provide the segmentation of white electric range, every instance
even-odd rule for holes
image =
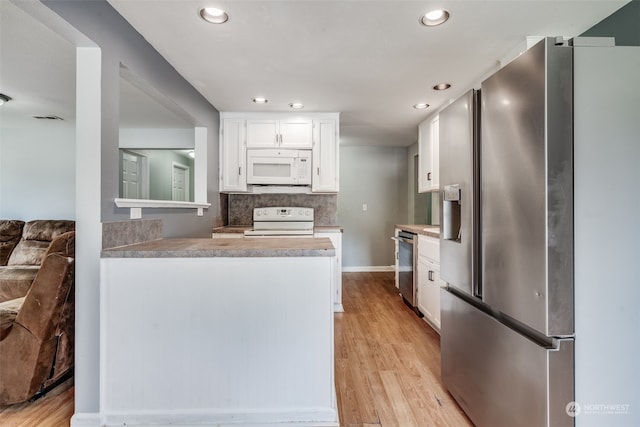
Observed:
[[[244,236],[266,236],[277,237],[313,236],[314,226],[314,212],[313,208],[292,207],[264,207],[262,208],[254,208],[253,215],[253,228],[244,232]]]

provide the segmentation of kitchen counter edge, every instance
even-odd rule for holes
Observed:
[[[183,238],[163,239],[130,245],[106,249],[102,251],[102,258],[158,258],[233,257],[328,257],[335,256],[335,249],[329,238],[310,238],[269,238],[220,239],[200,238]]]
[[[440,235],[440,230],[439,226],[435,225],[425,225],[415,224],[411,225],[405,224],[396,224],[395,228],[406,231],[416,234],[424,235],[435,238],[439,239]]]

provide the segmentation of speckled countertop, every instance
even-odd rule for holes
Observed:
[[[231,239],[190,238],[162,239],[131,245],[107,249],[102,251],[102,258],[176,258],[199,257],[312,257],[335,256],[335,250],[329,238],[253,238]]]
[[[245,230],[249,230],[253,228],[252,226],[223,226],[219,227],[213,228],[212,233],[244,233]],[[314,232],[319,233],[323,232],[327,233],[334,232],[339,233],[344,231],[340,226],[314,226]]]
[[[427,225],[415,224],[411,225],[403,224],[396,224],[395,228],[396,228],[418,234],[426,235],[431,237],[440,238],[440,230],[439,226],[435,225]]]

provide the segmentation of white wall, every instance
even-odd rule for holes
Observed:
[[[614,48],[574,48],[574,178],[575,352],[575,400],[584,410],[575,418],[577,427],[618,426],[640,426],[640,370],[636,359],[640,349],[640,312],[637,306],[640,296],[638,265],[640,250],[640,224],[638,220],[640,201],[638,195],[640,147],[638,136],[640,132],[640,47],[618,47]],[[608,203],[598,203],[599,195],[606,195]],[[619,405],[611,410],[599,407],[607,404]]]
[[[17,129],[8,128],[0,129],[0,218],[25,220],[42,219],[75,219],[75,128],[65,123],[53,122],[44,124],[35,123],[33,128]]]
[[[101,222],[129,220],[129,209],[115,207],[114,199],[119,197],[119,158],[121,65],[125,65],[130,72],[151,88],[171,100],[193,126],[207,129],[207,200],[213,205],[199,218],[193,209],[147,209],[143,211],[144,219],[163,219],[163,237],[205,237],[210,235],[212,225],[221,220],[220,205],[217,180],[219,115],[217,110],[200,94],[121,16],[104,0],[97,0],[86,2],[76,2],[41,0],[45,5],[94,42],[101,50],[101,190]]]
[[[207,198],[213,205],[199,218],[193,209],[158,209],[144,213],[145,218],[163,220],[163,236],[208,237],[213,223],[220,218],[220,209],[217,177],[219,116],[217,110],[212,106],[104,0],[77,2],[42,0],[38,2],[19,2],[25,4],[38,6],[47,19],[59,25],[77,47],[77,112],[78,154],[77,173],[76,228],[78,232],[76,266],[76,347],[75,370],[75,411],[71,426],[100,425],[99,365],[100,327],[99,323],[101,223],[129,219],[128,210],[115,207],[114,200],[118,196],[119,184],[119,105],[120,65],[124,64],[134,73],[160,92],[172,99],[193,121],[194,127],[206,129],[206,143],[203,147],[210,167],[206,168]]]
[[[407,222],[408,189],[407,184],[407,147],[374,147],[348,146],[340,148],[341,166],[340,164],[341,190],[338,196],[338,222],[344,228],[343,241],[343,268],[364,267],[387,267],[394,264],[394,246],[390,239],[393,235],[395,224]],[[367,204],[367,211],[363,211],[363,204]]]
[[[121,128],[119,132],[119,148],[126,148],[172,149],[194,149],[195,132],[193,128],[185,129],[155,129],[147,128],[143,129]]]

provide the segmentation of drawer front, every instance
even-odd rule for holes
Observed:
[[[418,235],[418,255],[432,260],[437,264],[439,264],[440,257],[439,250],[440,246],[439,239],[427,236],[422,235]]]

